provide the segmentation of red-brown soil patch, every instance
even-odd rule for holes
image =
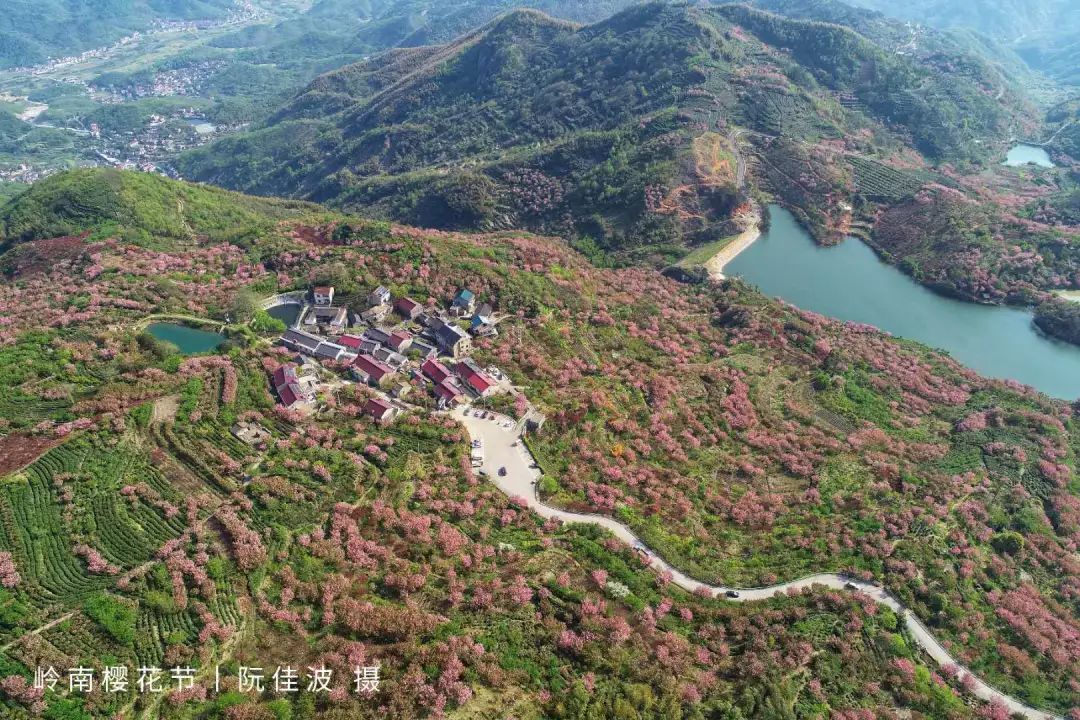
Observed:
[[[342,244],[334,241],[333,233],[336,223],[325,226],[318,227],[306,226],[294,226],[289,233],[290,237],[298,241],[318,246],[330,246]]]
[[[44,437],[15,434],[0,438],[0,476],[12,473],[28,465],[53,447],[60,443],[62,439],[51,437]]]
[[[8,253],[0,267],[0,271],[10,277],[34,275],[51,269],[61,262],[76,260],[85,254],[87,247],[86,243],[87,233],[79,236],[69,236],[23,243]]]

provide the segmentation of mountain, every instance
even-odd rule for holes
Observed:
[[[709,8],[649,3],[583,28],[531,11],[512,12],[446,45],[395,51],[319,78],[260,127],[182,156],[177,166],[185,177],[251,192],[309,198],[421,226],[479,229],[525,227],[569,237],[595,257],[675,259],[690,245],[731,235],[730,217],[746,200],[738,182],[737,126],[767,137],[810,143],[864,133],[870,146],[889,147],[911,144],[936,161],[978,163],[990,155],[983,138],[1004,136],[1015,121],[1018,104],[996,73],[986,72],[976,59],[959,67],[896,54],[846,26],[777,16],[739,5]],[[992,102],[990,95],[1000,90],[1007,102]]]
[[[317,0],[303,13],[276,23],[251,26],[212,41],[210,47],[238,52],[235,61],[254,66],[274,65],[281,71],[291,70],[312,75],[364,59],[388,49],[446,43],[490,21],[499,14],[516,7],[535,8],[565,19],[584,22],[597,21],[629,6],[638,0],[416,0]],[[289,81],[287,75],[278,85]]]
[[[1072,33],[1080,28],[1080,6],[1071,0],[909,0],[901,3],[890,0],[851,0],[852,4],[874,9],[888,15],[941,28],[969,28],[1004,42],[1019,43],[1026,39],[1060,33]]]
[[[1035,69],[1045,72],[1059,81],[1076,84],[1080,79],[1076,71],[1076,39],[1080,31],[1080,5],[1072,0],[914,0],[900,3],[889,0],[851,0],[854,4],[875,9],[892,16],[942,29],[962,29],[973,30],[1013,49]]]
[[[1011,91],[1018,91],[1022,85],[1030,86],[1037,81],[1024,59],[1002,41],[995,40],[986,35],[972,31],[970,25],[944,28],[939,32],[924,28],[914,28],[910,24],[896,19],[895,14],[871,10],[838,0],[751,0],[746,4],[789,17],[837,24],[849,27],[870,39],[880,46],[898,54],[916,56],[943,66],[953,63],[970,66],[978,66],[980,73],[998,73],[1000,82],[1011,86]]]
[[[1070,32],[1057,36],[1045,37],[1039,41],[1020,43],[1015,50],[1030,66],[1036,68],[1064,84],[1080,87],[1080,35],[1076,32]]]
[[[636,0],[587,0],[583,2],[488,0],[453,0],[448,2],[381,0],[320,0],[305,6],[284,3],[270,7],[261,6],[259,15],[250,13],[241,29],[208,33],[204,40],[191,33],[169,47],[176,51],[151,53],[149,62],[121,60],[103,68],[99,74],[87,78],[90,87],[102,95],[125,98],[123,106],[110,104],[90,113],[86,107],[95,97],[86,98],[79,86],[63,85],[51,92],[67,95],[64,102],[54,102],[37,87],[34,96],[50,104],[48,122],[80,128],[118,113],[132,130],[145,126],[148,115],[172,115],[176,108],[169,100],[178,82],[183,83],[180,95],[202,100],[193,104],[210,123],[230,128],[262,120],[320,74],[369,58],[388,49],[446,42],[519,5],[536,6],[568,19],[593,22],[629,5]],[[115,156],[124,152],[122,148],[106,153]]]
[[[38,64],[49,58],[76,54],[82,51],[106,45],[134,32],[149,29],[155,21],[221,19],[238,4],[235,0],[96,0],[90,3],[83,0],[7,0],[0,16],[0,68]]]

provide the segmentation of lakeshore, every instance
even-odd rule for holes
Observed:
[[[883,261],[866,244],[852,237],[833,247],[821,247],[787,210],[773,204],[769,209],[772,224],[759,240],[740,252],[730,251],[736,258],[725,269],[729,275],[741,277],[767,295],[780,298],[800,308],[845,321],[872,325],[885,331],[947,352],[955,359],[984,375],[1026,383],[1056,398],[1073,399],[1080,396],[1080,348],[1045,336],[1033,324],[1031,310],[1015,307],[976,304],[939,295]]]
[[[742,233],[736,236],[703,264],[712,279],[721,281],[725,276],[723,271],[726,266],[761,237],[761,212],[755,203],[751,212],[746,215],[746,226]]]

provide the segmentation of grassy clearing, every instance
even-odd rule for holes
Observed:
[[[680,267],[686,268],[703,265],[711,258],[730,244],[740,236],[733,235],[695,248],[676,264]]]

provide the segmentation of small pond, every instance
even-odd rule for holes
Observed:
[[[225,342],[226,338],[221,334],[193,328],[173,323],[152,323],[147,329],[150,335],[160,340],[176,345],[183,355],[192,355],[208,352],[217,348]]]
[[[188,118],[187,122],[199,135],[211,134],[217,131],[216,126],[203,118]]]
[[[1004,164],[1010,166],[1018,167],[1033,164],[1041,167],[1052,168],[1054,164],[1046,150],[1042,147],[1025,144],[1018,144],[1009,150]]]

